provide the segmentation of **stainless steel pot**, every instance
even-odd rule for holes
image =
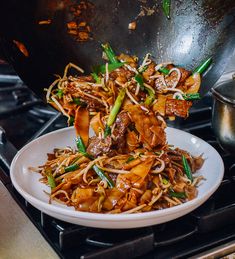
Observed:
[[[223,148],[231,153],[235,154],[235,88],[234,71],[233,73],[225,74],[219,84],[218,84],[213,88],[211,90],[214,98],[214,102],[212,114],[212,125],[213,129],[218,141]]]

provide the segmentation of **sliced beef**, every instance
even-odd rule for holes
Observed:
[[[111,72],[109,76],[110,76],[111,79],[115,81],[116,79],[119,82],[124,84],[125,83],[135,75],[134,72],[131,71],[122,67],[119,67],[121,68],[114,70],[116,71]]]
[[[92,98],[90,98],[86,96],[82,96],[81,99],[82,102],[86,103],[88,110],[89,108],[92,109],[96,110],[96,111],[101,109],[104,108],[104,105],[98,101]]]
[[[179,67],[177,67],[180,71],[181,72],[181,76],[179,81],[179,85],[184,83],[187,78],[191,75],[191,72],[183,68]],[[170,75],[166,77],[166,80],[165,80],[168,86],[169,86],[173,85],[177,78],[177,72],[173,71]],[[167,67],[169,70],[175,67],[172,65],[168,65]]]
[[[119,114],[118,115],[116,119],[116,125],[112,135],[113,142],[113,146],[114,144],[118,150],[120,150],[124,149],[126,145],[126,141],[125,134],[129,125],[131,122],[131,121],[127,113],[128,112],[123,112]]]
[[[89,143],[87,148],[87,152],[92,155],[92,156],[97,157],[100,155],[106,154],[108,155],[110,153],[111,149],[111,143],[112,145],[111,137],[102,138],[102,139],[98,137],[94,136],[95,137],[90,138]]]
[[[154,74],[155,70],[155,64],[153,62],[149,65],[148,65],[147,69],[143,72],[143,75],[144,79],[148,81],[150,79],[150,75],[151,76]]]
[[[192,105],[192,102],[183,100],[171,99],[167,99],[166,102],[166,106],[165,104],[166,110],[166,115],[169,116],[177,116],[185,118],[189,117],[188,116],[189,110]]]

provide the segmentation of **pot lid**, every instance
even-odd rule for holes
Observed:
[[[211,89],[211,91],[215,97],[221,100],[221,101],[235,105],[235,77],[234,79],[235,74],[234,73],[230,73],[228,74],[223,76],[222,80]]]

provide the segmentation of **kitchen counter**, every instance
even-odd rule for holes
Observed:
[[[23,259],[30,258],[35,259],[39,258],[56,259],[58,258],[57,254],[54,251],[35,227],[11,196],[6,188],[0,180],[0,258],[3,259],[14,259],[12,258]]]

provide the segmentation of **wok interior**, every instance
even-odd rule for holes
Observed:
[[[222,74],[234,48],[235,36],[231,32],[234,28],[234,18],[233,14],[235,2],[231,0],[227,1],[172,1],[171,8],[171,19],[169,20],[164,16],[161,5],[161,1],[150,1],[143,2],[135,0],[107,1],[101,0],[91,1],[94,5],[89,21],[91,28],[92,40],[85,42],[79,42],[68,34],[67,23],[72,20],[69,3],[78,3],[82,1],[67,1],[57,0],[52,2],[48,0],[28,2],[24,4],[9,0],[0,12],[1,28],[1,43],[9,60],[19,74],[38,95],[44,96],[43,90],[53,79],[53,74],[61,74],[66,64],[72,62],[77,64],[89,72],[92,65],[101,63],[100,44],[108,41],[118,53],[124,52],[142,57],[149,52],[159,61],[171,61],[188,69],[195,67],[205,59],[213,55],[214,64],[205,76],[201,92],[202,96],[208,91]],[[14,45],[13,40],[18,40],[24,43],[29,52],[29,58],[24,57]],[[142,17],[138,15],[143,8],[153,9],[154,13],[150,15],[146,14]],[[138,21],[136,30],[130,31],[127,25],[134,20]],[[37,21],[51,19],[51,24],[47,26],[39,26]]]

